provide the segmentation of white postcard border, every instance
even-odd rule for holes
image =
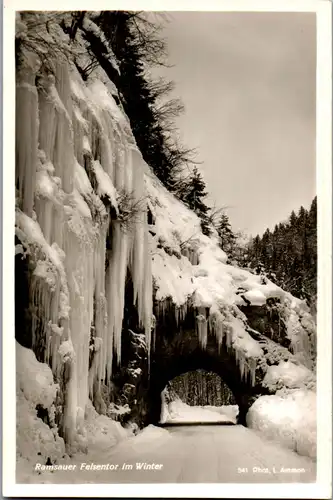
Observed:
[[[91,497],[155,497],[270,498],[329,498],[331,494],[332,446],[331,424],[332,420],[332,384],[331,379],[332,357],[332,221],[331,207],[332,197],[332,55],[332,6],[329,0],[208,0],[204,2],[180,0],[140,0],[108,0],[59,0],[55,2],[47,2],[40,0],[9,0],[4,2],[3,103],[4,114],[3,121],[3,342],[3,495],[13,497]],[[14,262],[15,184],[14,179],[15,149],[15,78],[14,42],[15,36],[15,10],[86,10],[119,9],[123,10],[220,11],[317,12],[317,135],[316,146],[318,209],[318,333],[318,383],[317,404],[318,438],[318,467],[317,482],[313,484],[143,484],[70,484],[66,485],[48,484],[15,484],[15,434],[16,428],[14,316]]]

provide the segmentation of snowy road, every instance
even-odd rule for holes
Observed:
[[[108,451],[104,449],[102,453],[97,450],[91,450],[88,455],[82,455],[69,463],[76,465],[75,470],[67,471],[41,472],[38,476],[37,482],[72,483],[186,483],[204,482],[221,483],[290,482],[315,482],[315,464],[311,460],[263,439],[256,432],[239,425],[188,425],[180,425],[162,429],[150,426],[137,436],[124,441]],[[148,465],[154,468],[147,470]]]

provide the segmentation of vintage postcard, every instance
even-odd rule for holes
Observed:
[[[331,498],[331,489],[331,177],[331,3],[324,0],[303,1],[111,2],[46,2],[12,0],[4,5],[4,147],[3,176],[4,224],[3,349],[4,379],[3,490],[5,496],[55,497],[174,497]]]

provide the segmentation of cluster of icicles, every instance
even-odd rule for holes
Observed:
[[[189,259],[190,263],[193,265],[198,265],[199,263],[199,259],[197,251],[194,249],[189,248],[191,247],[186,247],[181,250],[181,254]]]
[[[155,307],[155,313],[156,317],[163,321],[167,315],[173,314],[178,327],[184,321],[188,313],[195,313],[195,322],[200,346],[204,351],[207,347],[208,335],[208,328],[213,334],[217,340],[218,348],[220,349],[225,338],[225,344],[228,351],[235,356],[235,360],[239,368],[241,379],[245,381],[249,381],[253,387],[255,384],[255,378],[257,363],[256,358],[247,356],[242,350],[234,347],[233,342],[234,328],[237,328],[233,318],[228,318],[220,312],[220,310],[215,306],[210,307],[208,312],[207,308],[202,306],[194,307],[190,300],[179,306],[175,306],[171,299],[165,299],[158,302]]]
[[[206,317],[206,307],[198,307],[198,314],[196,317],[196,322],[200,345],[204,350],[207,346],[208,326],[215,336],[219,347],[220,348],[225,337],[226,346],[228,350],[231,350],[233,333],[233,326],[217,308],[213,307],[210,309],[208,319]],[[252,386],[255,386],[256,359],[245,355],[240,349],[233,349],[235,359],[240,371],[241,379],[245,380],[249,380]]]
[[[151,344],[152,282],[146,208],[137,211],[130,229],[124,230],[120,218],[119,193],[129,193],[133,204],[137,206],[145,201],[144,182],[144,162],[133,141],[128,123],[102,82],[97,81],[88,89],[74,68],[67,62],[56,63],[56,76],[41,75],[39,60],[31,54],[26,54],[26,62],[17,73],[16,114],[16,137],[17,235],[34,268],[30,286],[33,347],[46,340],[46,361],[51,364],[55,376],[59,376],[65,361],[70,361],[69,378],[66,390],[63,433],[66,441],[70,442],[82,416],[89,396],[93,398],[100,389],[101,380],[110,381],[114,353],[119,363],[121,352],[121,334],[124,310],[126,274],[129,268],[140,322],[145,332],[148,350]],[[34,85],[39,72],[38,86]]]

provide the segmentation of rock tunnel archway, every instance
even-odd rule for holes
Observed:
[[[197,424],[218,424],[227,423],[228,425],[236,423],[239,408],[232,392],[219,375],[213,372],[200,369],[183,373],[170,381],[161,394],[162,406],[160,421],[160,425]]]
[[[219,339],[211,323],[210,310],[200,311],[189,301],[184,310],[177,308],[171,300],[155,301],[154,313],[156,320],[152,334],[151,350],[147,352],[145,336],[139,324],[136,308],[133,304],[133,295],[129,280],[125,297],[125,316],[122,347],[122,365],[112,379],[117,390],[113,397],[114,401],[131,406],[131,413],[127,416],[141,427],[151,424],[159,424],[162,404],[161,394],[168,382],[181,374],[192,371],[203,370],[217,374],[230,389],[239,408],[238,423],[246,426],[247,412],[257,398],[263,395],[275,394],[282,384],[268,383],[265,379],[270,366],[286,362],[298,363],[290,345],[285,345],[285,331],[281,327],[281,333],[272,335],[271,306],[267,305],[266,309],[262,308],[260,317],[266,319],[258,325],[254,323],[252,316],[256,318],[254,313],[247,318],[247,308],[243,311],[238,310],[224,311],[223,336]],[[242,358],[232,342],[228,341],[228,328],[238,328],[236,335],[247,337],[246,341],[256,345],[255,356]],[[207,336],[203,344],[198,325],[198,316],[206,314]],[[280,331],[280,322],[277,326]]]
[[[155,345],[151,355],[150,377],[148,395],[147,424],[157,424],[160,418],[161,410],[161,393],[169,381],[178,376],[189,371],[202,370],[216,373],[230,389],[239,408],[238,423],[246,426],[246,415],[249,408],[258,396],[269,393],[261,384],[263,377],[259,366],[256,370],[254,385],[248,377],[243,377],[236,359],[234,350],[226,345],[225,340],[219,345],[214,333],[208,328],[207,345],[203,348],[200,342],[196,326],[196,315],[192,308],[180,323],[174,314],[167,314],[157,321]]]
[[[240,379],[237,366],[231,361],[226,359],[222,354],[220,358],[209,353],[197,350],[188,356],[176,356],[163,364],[157,363],[155,368],[152,366],[148,399],[149,403],[148,422],[157,425],[160,420],[162,406],[161,393],[170,380],[184,373],[201,369],[202,370],[213,372],[220,376],[232,393],[239,408],[238,423],[246,426],[246,414],[253,401],[260,395],[258,388],[252,386],[248,383]]]

